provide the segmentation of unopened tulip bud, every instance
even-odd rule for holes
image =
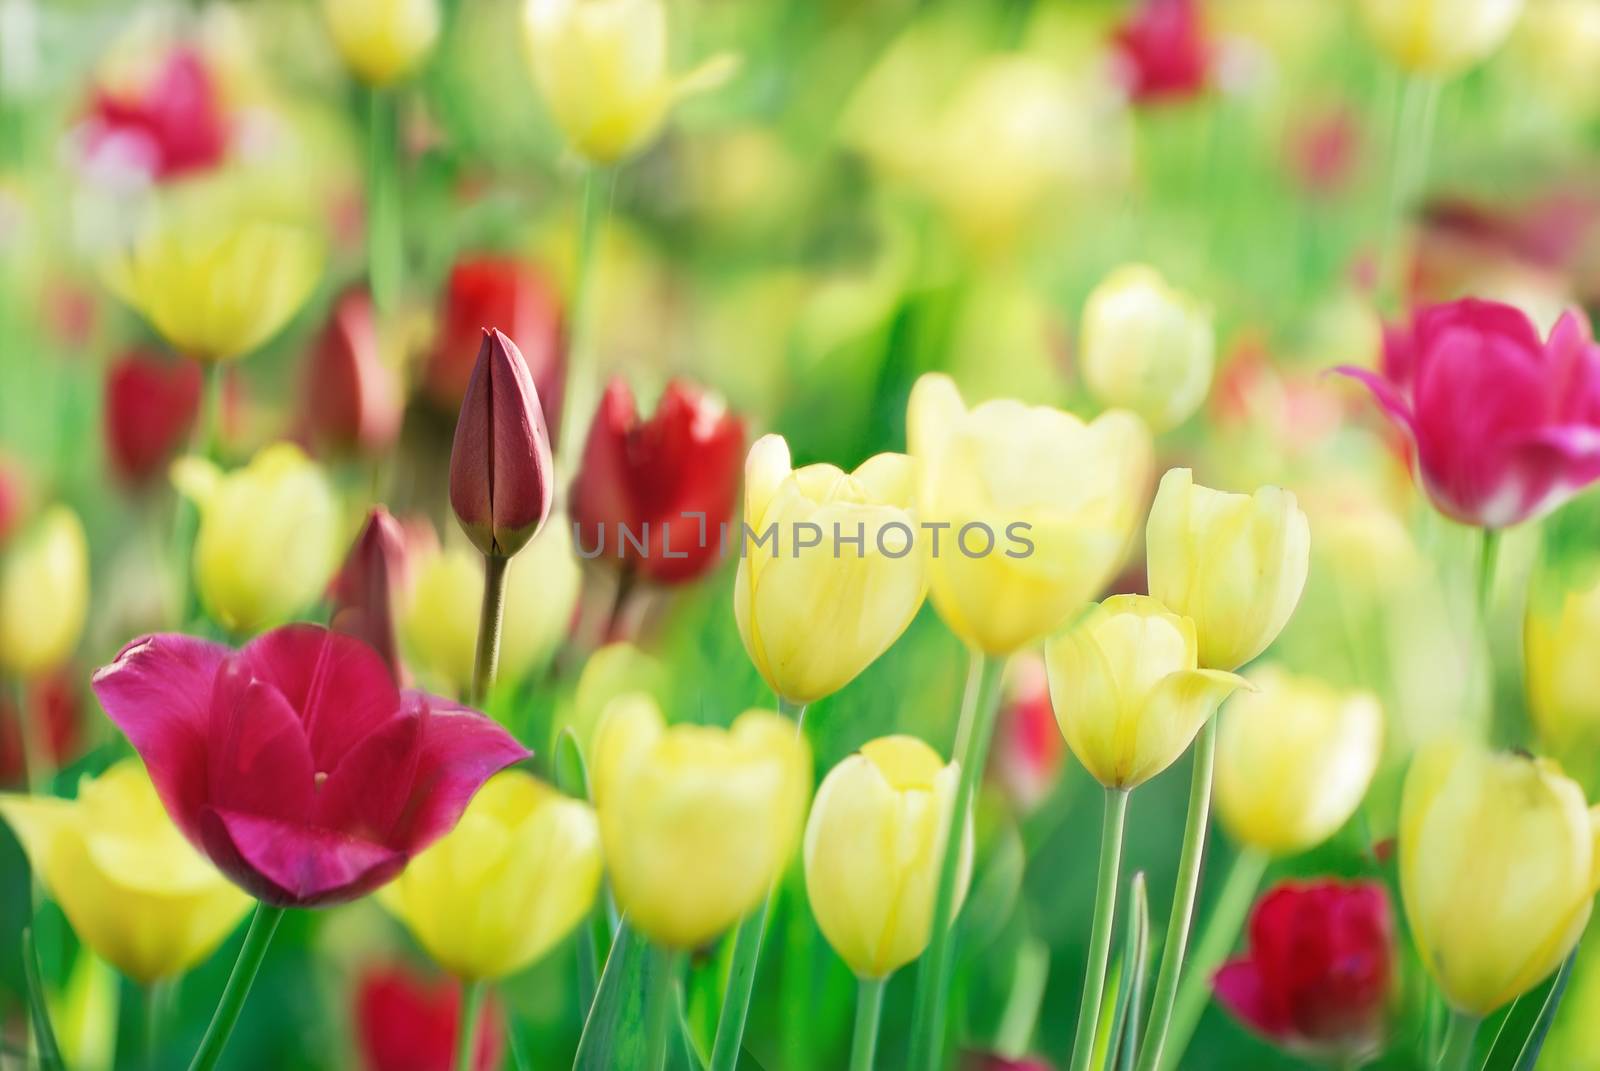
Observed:
[[[1090,295],[1084,307],[1080,360],[1086,385],[1101,405],[1126,408],[1140,415],[1156,433],[1166,431],[1183,422],[1200,407],[1210,386],[1214,361],[1214,334],[1209,311],[1190,296],[1168,285],[1159,273],[1145,265],[1128,265],[1114,271]]]
[[[449,498],[459,523],[473,544],[486,556],[511,557],[539,532],[550,512],[553,494],[553,465],[548,436],[537,393],[527,367],[514,343],[497,329],[486,328],[457,422],[450,463]]]
[[[881,979],[920,956],[929,942],[941,853],[950,825],[959,773],[955,763],[945,764],[929,745],[911,736],[890,736],[871,741],[834,767],[819,786],[805,830],[803,853],[807,894],[819,927],[836,952],[862,978]],[[970,812],[961,838],[955,911],[959,910],[971,874],[973,837]]]
[[[1481,61],[1498,48],[1509,35],[1522,12],[1525,0],[1361,0],[1359,8],[1367,29],[1376,44],[1398,65],[1410,72],[1441,77],[1456,74]]]
[[[323,9],[331,36],[345,62],[356,75],[369,85],[380,86],[391,84],[414,69],[431,50],[440,32],[441,18],[437,0],[324,0]]]
[[[128,484],[140,484],[165,471],[166,465],[187,441],[199,411],[203,381],[200,367],[188,359],[168,359],[135,352],[114,361],[106,372],[104,404],[104,427],[107,451],[115,473]]]
[[[332,605],[330,623],[333,629],[361,640],[378,652],[398,682],[403,678],[397,640],[395,598],[405,587],[406,547],[404,532],[398,522],[380,505],[370,511],[366,522],[329,587],[328,596]]]
[[[444,1071],[455,1067],[462,1006],[460,982],[446,977],[426,978],[398,965],[367,970],[361,977],[356,991],[354,1017],[364,1071]],[[500,1004],[491,993],[486,995],[471,1071],[492,1071],[500,1067],[506,1030]]]
[[[0,559],[0,672],[19,677],[30,677],[60,665],[70,656],[79,641],[87,615],[89,599],[89,560],[87,538],[77,514],[59,504],[48,509],[8,542]]]
[[[371,298],[363,289],[346,292],[335,305],[330,321],[310,352],[303,380],[304,417],[312,441],[337,451],[378,454],[392,445],[400,430],[403,404],[396,371],[384,361]]]

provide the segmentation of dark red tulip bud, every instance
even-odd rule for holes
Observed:
[[[1140,0],[1138,9],[1115,33],[1114,42],[1129,94],[1136,102],[1147,103],[1187,99],[1200,93],[1206,86],[1211,59],[1198,0]]]
[[[566,355],[560,301],[555,287],[544,274],[526,262],[504,257],[479,257],[460,261],[452,269],[445,290],[439,335],[424,372],[424,388],[430,399],[448,412],[458,408],[470,378],[483,326],[495,325],[513,341],[527,365],[542,404],[551,439],[557,442],[564,389]]]
[[[198,414],[203,385],[200,367],[188,359],[168,359],[135,351],[112,363],[106,375],[104,408],[105,436],[112,466],[120,478],[130,484],[141,484],[164,473],[166,464],[187,442]]]
[[[486,555],[509,558],[533,538],[549,515],[553,493],[553,465],[546,426],[533,380],[515,344],[498,329],[484,329],[482,341],[458,418],[451,455],[449,492],[452,508],[469,539]]]
[[[406,541],[402,526],[381,505],[370,511],[366,522],[329,587],[329,599],[332,605],[330,624],[334,630],[363,641],[383,658],[396,682],[403,682],[403,671],[398,648],[394,607],[396,593],[403,589],[406,564]]]
[[[651,419],[642,421],[627,383],[615,378],[607,387],[588,434],[580,467],[571,489],[571,515],[582,552],[598,561],[622,565],[657,583],[677,583],[697,578],[713,565],[721,553],[720,526],[730,520],[736,501],[744,454],[743,421],[727,411],[722,402],[691,385],[676,381],[668,384]]]
[[[82,131],[82,143],[90,167],[115,173],[131,171],[162,181],[215,167],[223,158],[228,143],[228,130],[213,79],[200,55],[189,48],[177,48],[168,55],[151,81],[133,91],[101,89],[96,93]]]
[[[1374,1052],[1380,1045],[1393,970],[1392,916],[1386,892],[1380,883],[1325,880],[1304,883],[1283,882],[1258,900],[1250,921],[1248,953],[1224,965],[1213,978],[1216,1000],[1251,1028],[1288,1049],[1308,1055],[1355,1059]]]
[[[363,1064],[367,1071],[449,1071],[453,1068],[461,1000],[459,984],[447,978],[428,979],[400,965],[367,970],[357,985],[355,1016]],[[486,1001],[480,1024],[474,1064],[477,1071],[486,1071],[499,1066],[504,1028],[497,1002],[490,996]]]
[[[337,451],[378,454],[392,445],[401,427],[402,403],[397,374],[383,359],[372,302],[365,290],[352,288],[336,302],[330,321],[310,352],[304,382],[304,415],[311,440]]]

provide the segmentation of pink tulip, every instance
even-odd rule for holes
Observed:
[[[162,182],[218,167],[226,151],[230,133],[217,88],[202,56],[192,48],[178,47],[163,59],[152,81],[132,92],[98,89],[82,130],[85,153],[92,167],[118,172],[131,171]]]
[[[168,813],[191,842],[234,882],[267,904],[308,906],[351,901],[393,879],[412,856],[453,828],[470,799],[489,776],[529,755],[503,728],[476,712],[418,691],[398,691],[382,659],[364,643],[317,626],[296,624],[269,631],[237,651],[193,637],[163,633],[136,640],[93,677],[93,689],[107,713],[142,757]]]
[[[1338,370],[1364,382],[1391,421],[1414,442],[1420,482],[1439,510],[1461,522],[1499,529],[1548,512],[1600,477],[1600,353],[1581,314],[1567,312],[1543,343],[1527,315],[1510,305],[1468,299],[1423,309],[1409,328],[1389,331],[1382,374],[1347,366]]]
[[[1135,13],[1115,31],[1114,42],[1129,94],[1136,101],[1144,104],[1189,99],[1205,89],[1211,64],[1210,47],[1205,35],[1203,21],[1197,0],[1141,0]]]

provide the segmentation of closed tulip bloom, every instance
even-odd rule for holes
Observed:
[[[1249,495],[1223,492],[1195,484],[1190,469],[1174,468],[1163,476],[1147,521],[1148,591],[1175,612],[1192,618],[1199,641],[1201,666],[1232,671],[1257,656],[1275,639],[1289,619],[1303,591],[1309,565],[1310,523],[1291,492],[1267,485]]]
[[[399,377],[383,356],[371,298],[364,289],[352,289],[340,297],[323,332],[311,348],[302,381],[303,417],[311,440],[336,452],[378,454],[392,446],[400,431],[403,405]]]
[[[945,764],[934,750],[915,737],[896,735],[873,740],[834,767],[819,786],[805,830],[803,852],[807,896],[820,929],[839,956],[862,978],[881,979],[920,956],[929,942],[942,843],[949,829],[959,773],[955,763]],[[972,825],[970,812],[962,834],[955,911],[964,899],[972,868]]]
[[[768,711],[746,711],[727,729],[698,725],[666,725],[654,701],[640,694],[614,700],[598,729],[593,770],[593,790],[610,884],[629,923],[655,942],[675,949],[694,949],[706,944],[760,904],[786,865],[800,837],[810,786],[811,752],[792,722]]]
[[[89,556],[86,534],[76,514],[64,505],[51,506],[9,540],[0,556],[0,674],[27,678],[59,666],[68,659],[79,642],[87,616],[89,601]]]
[[[324,0],[322,7],[331,37],[344,61],[361,80],[372,86],[389,85],[411,72],[426,58],[439,36],[441,19],[437,0]]]
[[[913,462],[903,454],[879,454],[848,474],[829,464],[792,468],[787,443],[779,436],[766,435],[753,446],[746,462],[745,524],[751,532],[741,553],[734,591],[735,618],[746,650],[772,690],[794,703],[809,703],[838,691],[883,653],[907,627],[921,605],[925,591],[926,561],[915,539]],[[803,530],[820,536],[816,545],[800,548]],[[776,531],[776,540],[757,541],[769,528]]]
[[[186,841],[164,811],[151,781],[137,759],[120,760],[97,778],[82,778],[76,800],[0,794],[0,813],[21,841],[34,870],[68,918],[80,940],[134,981],[145,984],[182,974],[210,955],[241,919],[250,902]]]
[[[114,360],[106,371],[103,412],[106,447],[113,471],[127,484],[140,485],[165,472],[169,461],[187,443],[200,407],[203,379],[199,365],[185,359],[174,360],[134,351]]]
[[[427,978],[401,965],[368,969],[359,980],[355,997],[354,1020],[364,1071],[457,1071],[455,1059],[460,1026],[461,985],[452,978]],[[490,992],[485,999],[472,1068],[476,1071],[492,1071],[500,1067],[505,1029],[499,1004]]]
[[[330,624],[334,630],[361,640],[383,658],[396,682],[404,680],[398,646],[396,597],[407,588],[407,551],[404,533],[399,524],[381,505],[370,510],[366,521],[329,586]]]
[[[379,902],[405,924],[432,958],[458,979],[489,979],[507,976],[533,963],[564,937],[592,908],[602,871],[599,830],[593,810],[585,803],[565,797],[530,775],[513,769],[492,777],[469,804],[456,827],[411,862],[401,876],[378,892]]]
[[[1117,55],[1130,96],[1136,101],[1147,104],[1192,98],[1204,90],[1211,67],[1212,49],[1205,33],[1200,3],[1196,0],[1141,0],[1135,12],[1117,28],[1114,37]]]
[[[1426,747],[1416,755],[1405,781],[1398,832],[1400,885],[1406,913],[1421,959],[1451,1007],[1482,1017],[1536,986],[1567,957],[1584,930],[1600,880],[1595,858],[1596,815],[1586,805],[1582,789],[1549,760],[1515,753],[1491,753],[1463,741],[1440,741]]]
[[[1592,657],[1600,642],[1600,580],[1557,593],[1539,593],[1529,598],[1524,627],[1524,667],[1529,712],[1543,739],[1561,749],[1600,741],[1600,661]]]
[[[1128,265],[1114,271],[1090,295],[1084,308],[1080,357],[1086,386],[1102,405],[1126,408],[1140,415],[1155,433],[1171,429],[1192,415],[1204,400],[1211,383],[1215,343],[1210,311],[1192,297],[1169,286],[1159,273],[1145,265]]]
[[[488,328],[483,333],[478,359],[463,400],[451,451],[449,491],[451,505],[464,532],[482,554],[510,558],[539,531],[549,514],[553,497],[553,465],[547,430],[528,368],[513,342],[499,330]]]
[[[1118,595],[1090,609],[1070,629],[1046,642],[1045,655],[1054,712],[1069,747],[1089,772],[1107,788],[1132,789],[1160,773],[1180,757],[1223,700],[1248,682],[1232,673],[1199,668],[1195,625],[1148,596]]]
[[[310,906],[354,900],[389,881],[417,854],[452,829],[471,797],[491,775],[529,753],[484,715],[419,691],[399,691],[379,655],[357,640],[316,626],[292,625],[270,631],[238,650],[183,635],[159,634],[136,640],[94,676],[93,687],[104,709],[144,759],[165,808],[184,835],[235,883],[262,901],[281,906]]]
[[[909,451],[918,464],[917,513],[922,525],[945,525],[936,547],[929,538],[929,594],[945,623],[963,640],[992,655],[1010,654],[1057,629],[1105,587],[1122,562],[1147,494],[1153,453],[1148,430],[1135,415],[1115,409],[1086,424],[1066,411],[998,399],[967,409],[954,382],[942,374],[926,374],[916,382],[907,413]]]
[[[197,504],[200,516],[193,561],[195,581],[207,612],[232,632],[251,633],[286,620],[318,600],[337,565],[341,534],[338,501],[326,473],[293,444],[277,443],[261,449],[245,467],[225,473],[209,460],[186,456],[173,464],[174,485]]]
[[[1462,523],[1497,529],[1545,514],[1600,478],[1600,348],[1592,339],[1587,319],[1578,311],[1565,312],[1544,342],[1525,313],[1510,305],[1468,299],[1421,310],[1407,331],[1391,331],[1382,375],[1354,367],[1340,370],[1363,381],[1392,423],[1415,444],[1418,480],[1439,510]]]
[[[1218,728],[1215,797],[1220,820],[1234,840],[1257,850],[1286,856],[1311,849],[1333,835],[1354,814],[1375,774],[1383,747],[1383,717],[1377,698],[1365,691],[1343,692],[1322,681],[1293,675],[1267,665],[1249,675],[1257,690],[1234,700]]]
[[[1384,53],[1400,67],[1417,74],[1445,77],[1461,72],[1488,57],[1506,40],[1522,12],[1525,0],[1360,0],[1358,7],[1369,35]]]

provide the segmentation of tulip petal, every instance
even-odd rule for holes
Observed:
[[[1224,964],[1213,976],[1213,992],[1218,1003],[1251,1028],[1270,1038],[1281,1038],[1289,1033],[1289,1024],[1280,1017],[1268,996],[1262,975],[1254,962],[1247,958],[1240,958]]]
[[[268,814],[291,821],[305,820],[312,806],[315,766],[300,718],[283,693],[267,681],[251,676],[245,655],[231,656],[218,673],[211,701],[208,766],[209,786],[208,805],[249,813]]]
[[[393,831],[411,797],[421,750],[420,745],[428,713],[426,709],[396,717],[350,750],[331,773],[317,795],[315,824],[340,829],[385,844],[392,843]]]
[[[340,832],[224,809],[207,809],[204,816],[206,851],[222,870],[258,899],[283,906],[312,907],[320,903],[353,899],[384,884],[403,869],[408,854]]]
[[[1385,413],[1398,428],[1415,438],[1416,434],[1416,417],[1411,404],[1395,384],[1383,376],[1363,368],[1345,365],[1335,367],[1333,371],[1357,380],[1366,386]]]
[[[393,843],[403,844],[409,853],[420,851],[454,826],[469,801],[486,780],[501,769],[529,758],[531,753],[495,722],[483,714],[416,691],[404,694],[404,711],[420,720],[418,752],[409,802],[393,830]]]

